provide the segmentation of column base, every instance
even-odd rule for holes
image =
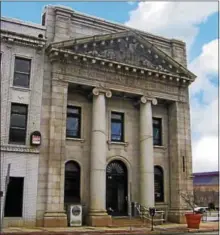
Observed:
[[[46,212],[44,215],[44,227],[67,227],[68,223],[67,225],[67,216],[65,212]]]
[[[87,218],[87,223],[89,226],[96,227],[107,227],[112,225],[112,217],[105,212],[95,213],[91,213],[93,212],[89,213],[88,217]]]
[[[168,215],[168,221],[170,222],[182,224],[186,224],[186,220],[185,215],[188,211],[184,210],[169,210]]]

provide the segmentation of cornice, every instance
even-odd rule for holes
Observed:
[[[46,44],[46,39],[35,37],[23,34],[21,34],[5,30],[1,30],[0,36],[2,41],[9,43],[20,44],[32,47],[39,49],[43,49],[43,48]]]
[[[15,152],[26,153],[30,153],[39,154],[40,150],[39,152],[39,149],[35,148],[33,148],[22,146],[5,145],[1,145],[1,151],[4,152]]]
[[[102,58],[74,52],[70,50],[64,49],[59,49],[51,47],[50,46],[47,50],[48,55],[51,62],[58,61],[65,63],[68,61],[72,63],[75,61],[79,62],[83,64],[88,64],[99,65],[102,67],[106,67],[110,69],[116,69],[121,72],[136,74],[136,75],[143,76],[148,75],[146,76],[151,76],[164,80],[174,81],[179,84],[189,85],[192,81],[191,79],[179,75],[175,75],[168,72],[160,71],[136,66],[115,61]]]

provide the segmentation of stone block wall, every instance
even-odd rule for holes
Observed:
[[[119,24],[109,22],[103,19],[92,16],[90,16],[77,12],[72,9],[68,7],[58,6],[46,6],[43,12],[45,15],[45,22],[47,29],[46,35],[49,42],[67,40],[73,38],[77,38],[98,35],[103,34],[107,34],[122,31],[130,29],[123,24]],[[185,66],[187,66],[185,43],[181,41],[171,39],[168,39],[143,32],[143,31],[135,30],[139,33],[150,42],[154,44],[164,52],[175,59],[176,61]]]
[[[36,219],[37,191],[38,169],[38,153],[34,153],[14,152],[7,152],[3,151],[5,152],[1,152],[1,189],[4,193],[5,197],[5,183],[8,165],[11,164],[10,177],[24,177],[23,203],[23,213],[22,217],[17,218],[5,217],[4,220],[4,226],[25,226],[32,227],[36,225]],[[3,204],[4,197],[0,199]]]
[[[1,170],[2,174],[1,181],[2,188],[5,184],[5,176],[7,169],[7,164],[11,164],[10,176],[24,177],[23,218],[5,218],[5,225],[21,226],[26,225],[35,226],[36,220],[37,189],[38,171],[39,147],[30,147],[30,135],[33,131],[40,130],[41,109],[43,76],[43,68],[44,50],[38,50],[30,45],[26,44],[19,44],[15,42],[9,43],[2,41],[1,44],[1,123]],[[29,105],[28,106],[26,141],[25,145],[21,145],[9,144],[9,134],[11,110],[11,102]],[[33,36],[38,37],[39,34],[45,35],[45,28],[40,25],[25,22],[13,19],[1,18],[1,30],[5,30],[9,31],[9,35],[19,35],[25,39],[29,36]],[[17,87],[13,86],[14,72],[14,65],[16,56],[24,58],[31,59],[30,87],[28,88]],[[5,194],[5,188],[3,188]]]

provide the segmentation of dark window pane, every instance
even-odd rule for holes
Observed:
[[[162,130],[161,123],[161,119],[157,118],[154,118],[153,121],[153,141],[154,145],[158,145],[161,146],[162,144]]]
[[[76,162],[70,161],[71,162],[67,162],[65,168],[65,176],[64,195],[64,203],[75,203],[75,202],[79,203],[80,201],[80,168],[78,164]]]
[[[160,120],[158,119],[153,119],[153,124],[156,125],[160,125]]]
[[[114,119],[118,120],[122,120],[122,114],[118,114],[112,113],[112,114],[111,118]]]
[[[158,202],[163,202],[164,200],[164,193],[163,176],[163,170],[159,167],[154,167],[154,177],[155,193],[155,201]]]
[[[5,214],[6,217],[22,217],[23,205],[23,192],[24,178],[22,177],[10,177],[7,194],[6,195]]]
[[[76,108],[68,107],[67,110],[68,115],[71,114],[79,114],[79,112],[80,112],[78,108]]]
[[[123,138],[124,138],[123,135],[124,119],[123,113],[118,113],[112,112],[111,115],[111,140],[114,141],[124,141]]]
[[[69,137],[78,137],[79,135],[79,118],[71,117],[67,117],[66,135]]]
[[[122,136],[122,124],[120,123],[116,123],[112,122],[111,126],[111,130],[112,140],[119,140],[117,141],[121,140]]]
[[[29,76],[28,74],[24,74],[16,73],[15,71],[14,77],[14,81],[13,85],[16,86],[29,87]]]
[[[25,144],[26,136],[26,126],[27,120],[26,122],[27,116],[27,106],[25,105],[16,104],[12,104],[11,109],[11,115],[10,126],[9,139],[9,143]]]
[[[19,129],[11,128],[10,131],[10,135],[9,140],[10,138],[10,143],[25,144],[26,134],[26,130],[24,129]]]
[[[15,72],[19,72],[30,73],[30,60],[27,59],[17,58],[15,60]]]
[[[11,112],[13,113],[26,114],[27,110],[27,109],[26,105],[19,105],[13,104],[11,108]]]
[[[16,114],[12,114],[11,119],[11,127],[18,127],[25,128],[26,126],[26,116],[22,114],[23,115]]]

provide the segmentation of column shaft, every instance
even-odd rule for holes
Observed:
[[[140,106],[140,201],[141,205],[148,207],[153,207],[154,205],[154,169],[153,148],[153,138],[152,117],[152,111],[151,102],[147,101],[146,103],[141,103]]]
[[[101,212],[105,212],[105,207],[106,207],[105,203],[106,179],[106,123],[106,117],[105,96],[103,92],[97,96],[93,96],[92,126],[91,147],[91,159],[90,192],[90,212],[96,212],[100,213]]]

